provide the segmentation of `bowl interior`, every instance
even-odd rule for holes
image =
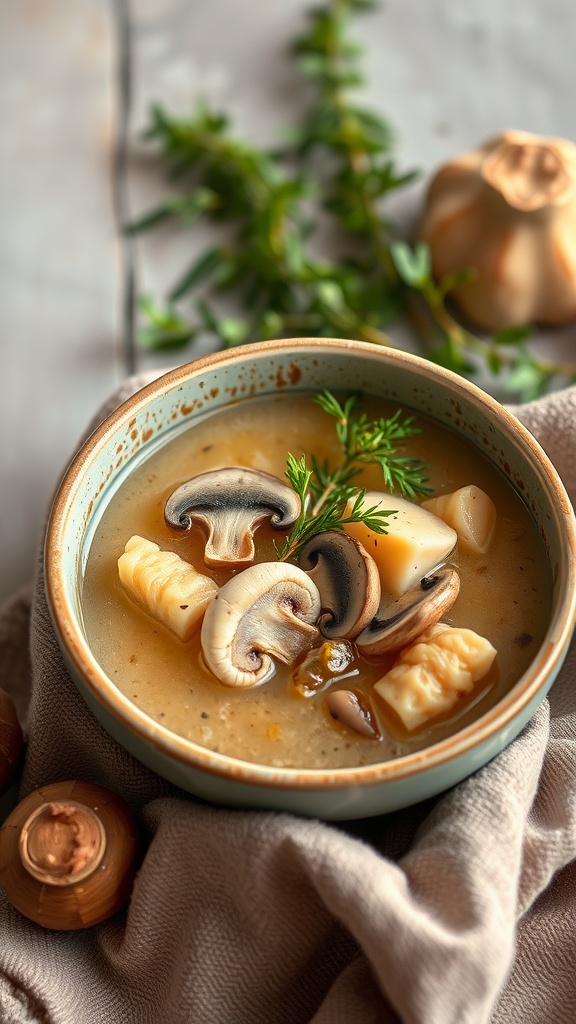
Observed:
[[[557,475],[531,435],[495,401],[466,381],[419,358],[356,342],[305,340],[264,343],[203,359],[172,371],[126,402],[94,433],[71,465],[55,502],[46,542],[46,581],[48,601],[58,637],[72,672],[98,705],[103,704],[124,730],[135,731],[174,758],[220,772],[228,772],[235,759],[219,756],[178,737],[144,715],[120,693],[93,658],[84,633],[82,610],[82,581],[91,541],[103,512],[128,473],[175,434],[224,405],[285,391],[349,390],[365,392],[435,418],[470,441],[499,468],[529,509],[544,543],[549,561],[553,595],[547,636],[535,663],[492,714],[462,731],[456,743],[440,742],[415,758],[402,758],[382,766],[380,773],[365,769],[366,780],[400,776],[469,748],[495,730],[505,728],[517,711],[533,702],[535,694],[546,691],[566,647],[574,622],[574,568],[576,547],[573,510]],[[317,784],[318,771],[271,770],[263,766],[239,762],[232,770],[265,784],[297,786]],[[331,784],[357,784],[363,770],[340,769],[331,773]]]

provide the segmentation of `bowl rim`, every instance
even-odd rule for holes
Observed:
[[[557,672],[565,655],[576,620],[576,520],[572,506],[559,474],[537,440],[513,413],[474,383],[418,355],[351,339],[300,337],[258,342],[206,355],[163,372],[116,407],[82,444],[63,476],[50,511],[44,545],[44,582],[45,594],[56,637],[71,668],[78,675],[92,700],[145,744],[150,744],[162,755],[194,770],[260,787],[303,790],[336,789],[396,782],[454,761],[490,741],[530,707]],[[521,439],[525,455],[542,472],[565,528],[560,532],[565,543],[566,560],[560,570],[565,593],[538,654],[516,684],[489,710],[461,730],[418,751],[393,759],[362,766],[327,769],[275,767],[215,752],[168,729],[132,703],[112,682],[97,662],[76,623],[63,570],[62,541],[70,507],[90,459],[123,422],[129,420],[153,398],[165,394],[184,382],[224,363],[244,362],[254,356],[265,357],[267,353],[295,352],[313,349],[351,351],[414,368],[428,379],[444,379],[454,391],[490,411]]]

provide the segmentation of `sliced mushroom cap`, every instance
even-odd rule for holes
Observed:
[[[413,587],[397,600],[387,597],[383,598],[377,613],[371,622],[356,639],[357,648],[365,655],[375,655],[400,649],[416,638],[425,630],[440,620],[456,600],[460,585],[459,575],[454,569],[446,568],[435,574],[423,578],[417,586]]]
[[[381,591],[378,567],[361,543],[351,536],[335,531],[326,531],[313,538],[300,550],[299,563],[319,589],[323,614],[318,623],[322,635],[330,639],[340,638],[347,639],[354,638],[370,623],[378,609]]]
[[[254,530],[268,517],[274,529],[287,529],[296,521],[300,513],[301,505],[299,497],[287,484],[270,474],[243,467],[221,468],[201,474],[184,483],[171,494],[165,505],[165,521],[173,529],[187,530],[197,523],[207,534],[204,559],[206,565],[215,567],[247,565],[253,562],[255,553],[253,539]]]
[[[375,715],[363,696],[350,690],[331,690],[325,698],[326,707],[331,717],[359,735],[372,739],[381,739],[381,733]]]
[[[315,624],[321,609],[320,595],[315,585],[306,573],[296,566],[282,562],[254,564],[228,581],[218,592],[206,611],[201,630],[201,647],[206,666],[223,683],[230,686],[249,687],[265,681],[274,670],[274,658],[289,664],[317,641],[319,634]]]

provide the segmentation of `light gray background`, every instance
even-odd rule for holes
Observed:
[[[6,0],[0,7],[0,391],[0,600],[31,577],[46,506],[62,471],[91,416],[125,373],[123,307],[127,256],[120,243],[115,203],[118,193],[136,215],[163,191],[158,177],[143,158],[138,138],[150,101],[156,99],[183,113],[200,93],[232,114],[239,132],[258,142],[276,142],[281,128],[296,119],[303,99],[285,44],[302,29],[307,0],[102,0]],[[396,130],[398,166],[422,170],[422,182],[404,193],[392,210],[405,233],[418,220],[426,178],[445,159],[508,127],[576,139],[574,112],[576,76],[573,3],[566,0],[391,0],[376,13],[357,19],[356,35],[366,45],[366,102],[388,118]],[[161,231],[138,242],[134,252],[139,290],[161,291],[164,282],[172,282],[197,239]],[[128,165],[119,181],[115,154],[127,114]],[[543,341],[576,356],[575,327]],[[168,360],[166,355],[139,357],[138,368],[160,368],[192,356],[182,352]],[[127,110],[120,71],[126,68],[126,36],[129,42],[131,107]],[[409,345],[401,326],[390,333]]]

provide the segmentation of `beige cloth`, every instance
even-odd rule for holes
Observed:
[[[401,1021],[411,1024],[573,1024],[576,1019],[576,654],[574,647],[554,688],[522,735],[488,766],[441,798],[402,812],[348,824],[333,825],[289,815],[213,808],[176,790],[127,755],[95,722],[65,671],[49,620],[39,575],[31,603],[31,665],[27,656],[28,598],[20,594],[0,612],[0,684],[16,694],[22,712],[31,687],[31,701],[26,721],[29,738],[21,795],[47,781],[77,777],[106,785],[123,795],[139,812],[148,846],[127,912],[84,932],[46,932],[17,914],[0,892],[0,1024],[371,1024]],[[576,391],[575,387],[517,411],[554,460],[574,500],[576,496]],[[138,378],[113,397],[114,405],[143,380]]]

